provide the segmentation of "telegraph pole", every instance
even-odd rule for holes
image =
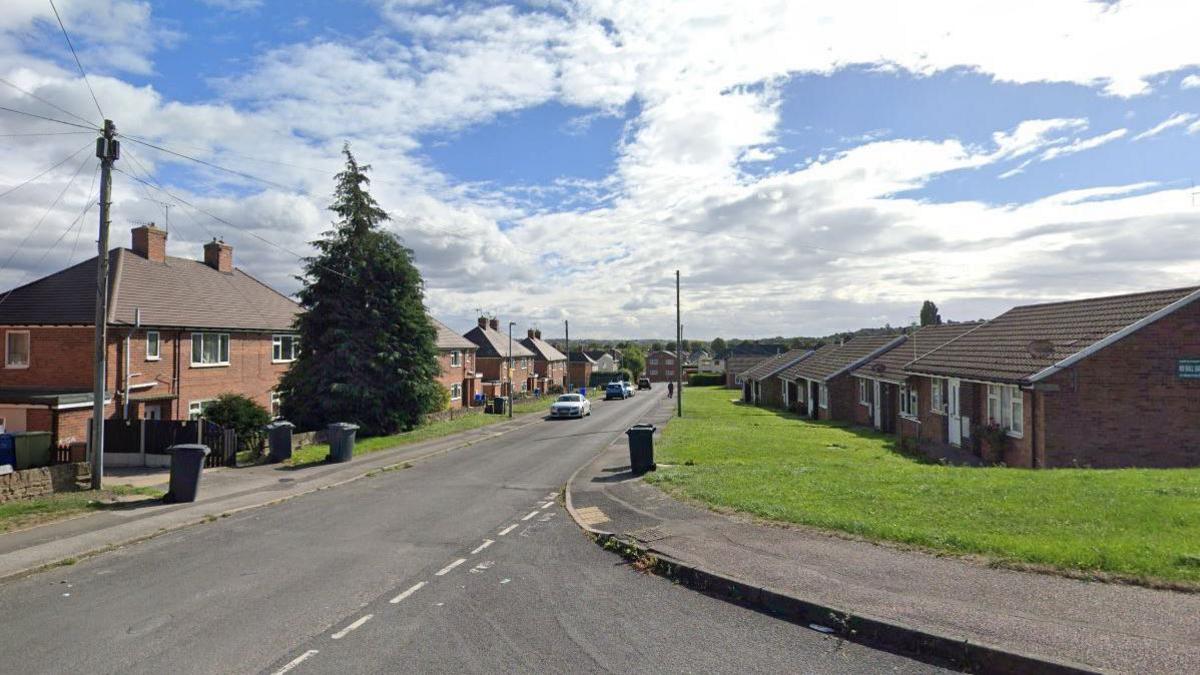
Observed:
[[[91,487],[99,491],[103,485],[104,423],[104,400],[106,380],[106,344],[107,298],[109,267],[108,252],[111,197],[111,172],[113,164],[119,157],[119,142],[115,138],[116,132],[114,123],[106,118],[101,135],[96,142],[96,155],[101,161],[100,200],[95,310],[93,411],[91,430]]]
[[[677,407],[677,416],[682,418],[682,360],[683,356],[682,351],[682,331],[680,301],[680,273],[677,269],[675,273],[676,281],[676,321],[677,325],[676,336],[676,385]]]
[[[565,345],[567,358],[566,369],[566,392],[571,392],[570,356],[569,325],[569,321],[564,319],[565,341]]]
[[[508,417],[511,419],[513,415],[513,400],[514,396],[513,375],[512,336],[512,329],[515,323],[510,321],[508,325],[508,377],[509,383],[508,402]]]

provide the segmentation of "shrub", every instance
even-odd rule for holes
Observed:
[[[219,396],[204,408],[204,418],[225,428],[232,428],[237,435],[239,451],[248,451],[256,457],[261,451],[265,436],[264,426],[271,421],[271,415],[265,408],[250,398],[239,394],[226,393]]]
[[[689,386],[717,386],[724,385],[725,381],[724,375],[717,373],[696,373],[689,376],[688,381]]]

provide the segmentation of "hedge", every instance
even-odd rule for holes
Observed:
[[[696,373],[689,376],[688,381],[689,386],[719,386],[725,384],[725,375],[718,373]]]

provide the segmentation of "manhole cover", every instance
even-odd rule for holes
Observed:
[[[648,543],[663,539],[669,536],[664,532],[660,526],[651,526],[628,532],[627,535],[632,537],[644,543]]]

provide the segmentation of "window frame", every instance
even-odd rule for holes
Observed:
[[[988,422],[997,424],[1005,431],[1008,436],[1015,438],[1023,438],[1024,426],[1024,407],[1023,392],[1018,385],[993,384],[987,384],[987,408]],[[999,415],[998,419],[992,416],[992,410],[993,402],[997,407]]]
[[[300,350],[299,341],[299,335],[292,333],[286,334],[272,334],[272,357],[271,361],[273,364],[288,363],[294,362],[297,358]],[[290,358],[284,358],[284,354],[283,345],[285,340],[290,341],[291,351]]]
[[[900,385],[899,396],[900,394],[899,409],[899,413],[902,418],[913,420],[919,419],[919,391],[917,387],[907,383],[905,384]]]
[[[161,361],[161,335],[159,331],[155,330],[148,330],[146,333],[146,348],[145,361]],[[154,344],[154,353],[151,355],[151,344]]]
[[[1023,438],[1024,422],[1023,416],[1024,408],[1023,393],[1018,386],[1009,386],[1010,398],[1008,405],[1008,410],[1010,418],[1007,432],[1010,437],[1019,438]]]
[[[30,368],[32,359],[32,340],[30,330],[7,330],[5,333],[5,369],[26,369]],[[11,353],[11,342],[12,336],[24,335],[25,339],[25,359],[24,363],[15,364],[10,361]]]
[[[857,379],[859,386],[859,404],[868,407],[870,407],[872,403],[869,390],[871,383],[870,381],[862,378]]]
[[[450,350],[449,361],[449,365],[452,367],[462,367],[462,350]]]
[[[217,399],[208,399],[191,400],[188,404],[188,420],[190,421],[202,418],[206,404],[210,404]],[[194,407],[196,410],[192,411]]]
[[[828,409],[829,407],[828,385],[823,382],[819,384],[819,399],[818,404],[820,409]]]
[[[948,414],[946,408],[948,402],[948,391],[944,390],[948,383],[947,378],[931,378],[931,412],[942,415]]]
[[[193,368],[216,367],[230,367],[230,352],[231,342],[230,333],[197,331],[190,334],[191,343],[190,358],[190,364]],[[222,358],[222,350],[225,358],[216,362],[207,363],[195,360],[197,343],[195,339],[200,338],[200,352],[202,359],[204,350],[203,344],[205,336],[216,336],[218,341],[217,352],[218,359]]]
[[[461,400],[462,396],[462,385],[458,383],[453,383],[450,387],[450,400]]]

